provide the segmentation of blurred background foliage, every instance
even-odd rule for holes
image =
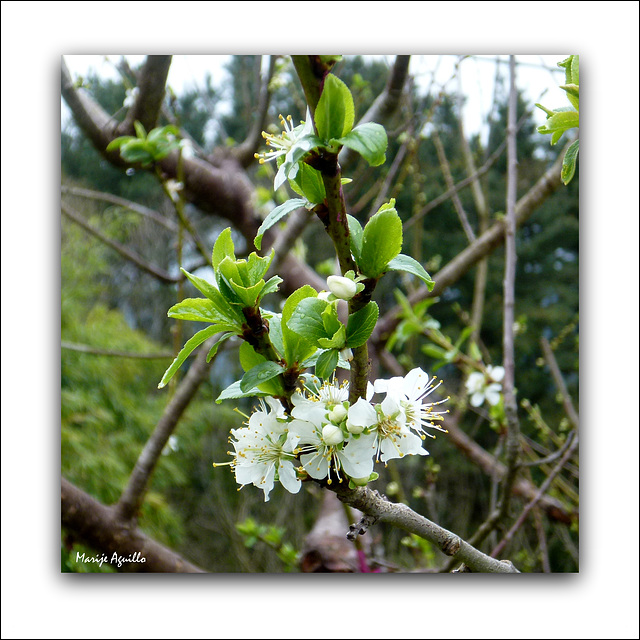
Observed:
[[[317,512],[320,492],[311,485],[294,497],[277,486],[266,505],[261,492],[249,488],[239,492],[232,474],[211,464],[228,460],[228,430],[241,424],[233,402],[214,404],[218,393],[241,375],[233,343],[216,357],[209,379],[185,413],[156,470],[139,520],[142,530],[208,571],[289,571]],[[516,381],[519,399],[529,402],[520,415],[524,437],[540,455],[561,443],[568,427],[553,382],[541,359],[540,337],[550,340],[574,402],[578,405],[578,177],[546,200],[519,232],[516,289]],[[62,475],[107,505],[117,501],[139,454],[168,402],[170,391],[155,388],[171,358],[141,359],[98,355],[62,347]],[[135,354],[171,354],[174,327],[165,314],[176,299],[176,289],[145,274],[63,216],[62,227],[62,343]],[[467,177],[459,120],[459,97],[442,91],[423,94],[412,85],[411,96],[387,129],[390,142],[385,167],[372,169],[360,161],[345,167],[353,182],[344,190],[351,213],[363,221],[376,206],[379,183],[400,151],[405,155],[388,192],[405,222],[447,189],[432,132],[437,132],[455,183]],[[486,518],[492,481],[440,435],[428,443],[429,459],[409,459],[382,469],[377,488],[465,538]],[[181,95],[169,94],[164,114],[185,129],[205,154],[245,139],[257,102],[260,56],[235,56],[230,59],[225,87],[212,86],[211,79]],[[149,207],[170,221],[174,209],[152,174],[119,171],[102,158],[72,123],[62,130],[62,185],[111,193]],[[67,193],[63,197],[96,228],[170,273],[177,274],[176,233],[123,207]],[[454,344],[468,327],[474,283],[474,269],[432,303],[422,305],[422,326],[393,337],[395,354],[405,367],[419,366],[430,372],[437,363],[427,328],[436,329]],[[448,199],[411,226],[405,234],[404,252],[423,262],[432,275],[468,245],[452,201]],[[550,166],[559,151],[535,131],[530,104],[520,95],[519,110],[524,119],[518,133],[518,197],[522,196]],[[497,451],[500,428],[484,408],[470,409],[464,401],[464,374],[453,361],[437,369],[452,397],[452,409],[462,413],[460,426],[488,451]],[[490,255],[481,338],[487,364],[501,364],[503,251]],[[334,72],[352,88],[358,119],[384,87],[388,72],[385,62],[351,55],[339,63]],[[387,561],[406,567],[435,567],[443,558],[426,543],[397,530],[375,531]],[[284,58],[277,61],[269,123],[277,123],[278,113],[304,119],[305,105],[290,62]],[[577,529],[545,521],[551,568],[557,572],[577,571]],[[475,133],[467,139],[477,168],[482,166],[505,138],[507,92],[498,86],[486,147]],[[89,76],[82,83],[114,118],[121,118],[126,89],[133,86],[133,73],[123,66],[121,82]],[[312,222],[293,249],[325,276],[335,268],[331,244]],[[503,153],[481,180],[491,223],[505,211],[506,158]],[[272,193],[273,166],[256,164],[248,170],[264,215],[283,194]],[[512,560],[524,570],[541,571],[536,537],[523,529],[514,540]],[[380,281],[375,297],[384,312],[397,303],[397,290],[410,293],[417,284],[392,273]],[[550,493],[571,509],[577,507],[577,468],[554,481]],[[204,241],[211,244],[226,224],[189,206],[187,212]],[[63,535],[62,571],[88,571],[87,566],[73,560],[81,547]],[[457,194],[474,230],[480,222],[470,189]],[[194,247],[185,245],[182,265],[190,271],[202,262]],[[545,476],[535,466],[530,473],[539,484]],[[252,404],[241,400],[237,408],[249,415]],[[202,327],[181,326],[183,338]],[[276,294],[269,302],[277,311],[280,300]]]

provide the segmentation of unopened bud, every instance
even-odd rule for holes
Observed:
[[[339,443],[343,442],[344,438],[343,434],[340,428],[332,424],[328,424],[323,427],[322,434],[322,438],[325,444],[330,446],[339,444]]]
[[[327,279],[327,285],[332,294],[340,299],[349,300],[353,298],[357,291],[356,283],[348,278],[341,276],[329,276]]]
[[[347,411],[342,404],[338,404],[332,409],[328,415],[330,421],[335,424],[339,424],[347,415]]]

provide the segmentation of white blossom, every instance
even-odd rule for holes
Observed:
[[[297,493],[300,489],[301,484],[295,470],[298,436],[289,430],[287,422],[281,421],[284,416],[284,409],[274,398],[265,398],[272,411],[268,412],[263,402],[261,402],[261,410],[255,411],[249,419],[247,427],[231,430],[234,452],[229,452],[235,458],[229,463],[235,471],[236,480],[240,485],[253,484],[264,491],[265,501],[269,501],[269,495],[277,478],[290,493]]]
[[[480,407],[486,400],[492,407],[499,403],[502,390],[502,386],[501,382],[505,374],[504,368],[500,366],[494,367],[490,365],[486,368],[486,373],[478,372],[472,372],[469,376],[466,382],[467,391],[470,396],[470,404],[475,407]]]

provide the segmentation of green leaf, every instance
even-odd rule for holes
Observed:
[[[240,382],[240,387],[241,391],[246,392],[255,387],[258,387],[281,374],[285,369],[282,365],[273,361],[264,361],[247,371]]]
[[[387,269],[387,264],[398,255],[402,248],[402,222],[395,209],[385,205],[372,217],[364,228],[361,255],[358,265],[365,276],[372,278],[379,278]]]
[[[258,300],[262,300],[263,297],[278,290],[279,286],[283,281],[281,277],[274,275],[265,283],[258,296]]]
[[[292,211],[305,205],[307,201],[297,198],[295,199],[291,199],[271,211],[267,216],[258,230],[257,235],[254,241],[254,244],[259,251],[261,248],[261,243],[264,233],[285,216]]]
[[[310,285],[304,285],[289,296],[282,310],[281,326],[283,337],[285,362],[290,366],[302,362],[312,355],[317,350],[316,346],[289,328],[288,323],[293,313],[300,302],[306,298],[317,298],[317,292]]]
[[[367,161],[370,166],[378,166],[384,163],[386,159],[385,153],[387,148],[388,142],[386,131],[382,125],[375,123],[368,122],[358,126],[346,135],[334,141],[347,147],[360,154]]]
[[[319,137],[326,141],[343,137],[352,129],[355,117],[355,112],[353,98],[346,84],[332,74],[328,74],[324,80],[323,90],[317,105],[314,120]]]
[[[206,359],[208,364],[216,355],[219,348],[222,343],[235,335],[235,333],[230,332],[224,334],[221,338],[214,343],[209,352]]]
[[[317,170],[305,163],[300,163],[298,167],[298,171],[295,177],[289,181],[293,190],[300,195],[304,196],[309,203],[313,205],[323,202],[326,197],[326,192],[321,173]]]
[[[224,296],[220,293],[216,287],[205,280],[194,275],[181,268],[181,271],[193,285],[197,289],[209,299],[220,316],[230,322],[237,323],[239,328],[244,323],[244,317],[232,306],[228,303]]]
[[[153,160],[153,156],[149,151],[145,140],[134,139],[123,144],[120,150],[121,157],[127,162],[132,163],[150,164]]]
[[[105,150],[108,152],[112,151],[121,147],[125,144],[132,141],[137,140],[137,138],[130,136],[121,136],[111,141]]]
[[[195,349],[212,336],[220,332],[220,327],[213,325],[200,331],[187,341],[183,348],[178,354],[163,376],[161,381],[158,385],[158,388],[163,388],[172,378],[186,359]]]
[[[218,269],[219,265],[225,257],[228,257],[235,262],[235,252],[234,245],[231,234],[231,228],[227,228],[219,234],[212,251],[212,265],[215,271]]]
[[[329,303],[316,297],[309,297],[301,300],[291,315],[287,323],[288,328],[310,342],[317,345],[319,339],[324,338],[330,338],[325,328],[322,314]]]
[[[200,322],[228,324],[228,318],[220,314],[210,299],[202,298],[186,298],[170,308],[167,313],[168,317],[184,320]]]
[[[331,338],[318,338],[318,344],[321,348],[326,349],[341,349],[345,347],[346,337],[346,327],[340,323],[340,326],[334,333]]]
[[[357,263],[359,263],[361,254],[363,239],[363,231],[362,227],[357,219],[351,215],[347,215],[350,237],[351,251]]]
[[[223,390],[216,400],[216,404],[220,404],[224,399],[237,399],[249,397],[264,397],[269,395],[269,393],[262,391],[256,387],[253,388],[244,392],[241,390],[240,385],[241,381],[236,381],[230,385],[230,386]]]
[[[575,140],[566,151],[563,161],[561,172],[561,179],[566,186],[571,181],[574,176],[579,150],[579,140]]]
[[[337,366],[339,357],[338,351],[334,349],[323,352],[317,359],[315,367],[315,372],[318,377],[325,380],[329,378],[335,370]]]
[[[364,345],[374,330],[379,314],[379,310],[378,306],[375,302],[371,301],[364,307],[349,316],[346,329],[346,346],[350,348],[356,348]]]
[[[240,364],[245,372],[249,372],[256,367],[272,361],[266,359],[263,355],[259,353],[247,342],[243,342],[240,346],[239,353]],[[266,379],[255,384],[258,389],[273,396],[282,394],[283,390],[282,384],[280,380]]]
[[[136,132],[137,137],[140,139],[146,139],[147,135],[146,131],[144,127],[140,122],[136,120],[134,123],[134,127]]]
[[[422,280],[428,287],[429,291],[433,290],[435,283],[420,263],[411,257],[403,254],[400,254],[388,263],[387,267],[389,270],[404,271],[416,276]]]

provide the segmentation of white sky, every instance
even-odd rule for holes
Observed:
[[[491,106],[495,76],[496,56],[485,54],[465,59],[459,67],[460,85],[466,100],[464,111],[465,126],[469,134],[481,131]],[[540,102],[550,108],[568,105],[564,92],[557,87],[564,82],[564,70],[557,67],[557,63],[566,58],[568,53],[553,55],[527,55],[517,56],[517,83],[531,103]],[[167,81],[178,95],[186,89],[204,85],[204,79],[207,73],[211,73],[213,86],[222,86],[227,76],[223,67],[230,56],[224,55],[174,55]],[[458,79],[454,77],[456,56],[451,55],[412,56],[410,71],[421,85],[428,86],[435,75],[436,92],[442,85],[447,84],[447,89],[452,92],[457,90]],[[118,78],[115,66],[122,56],[118,55],[68,55],[65,60],[72,75],[86,75],[91,69],[102,77]],[[534,117],[539,125],[545,121],[545,115],[541,110],[534,108]],[[138,65],[145,57],[141,55],[126,56],[131,65]],[[502,64],[502,76],[508,84],[508,65]],[[509,56],[497,56],[506,63]],[[63,105],[63,119],[69,113]],[[376,56],[386,58],[391,61],[394,56]]]

